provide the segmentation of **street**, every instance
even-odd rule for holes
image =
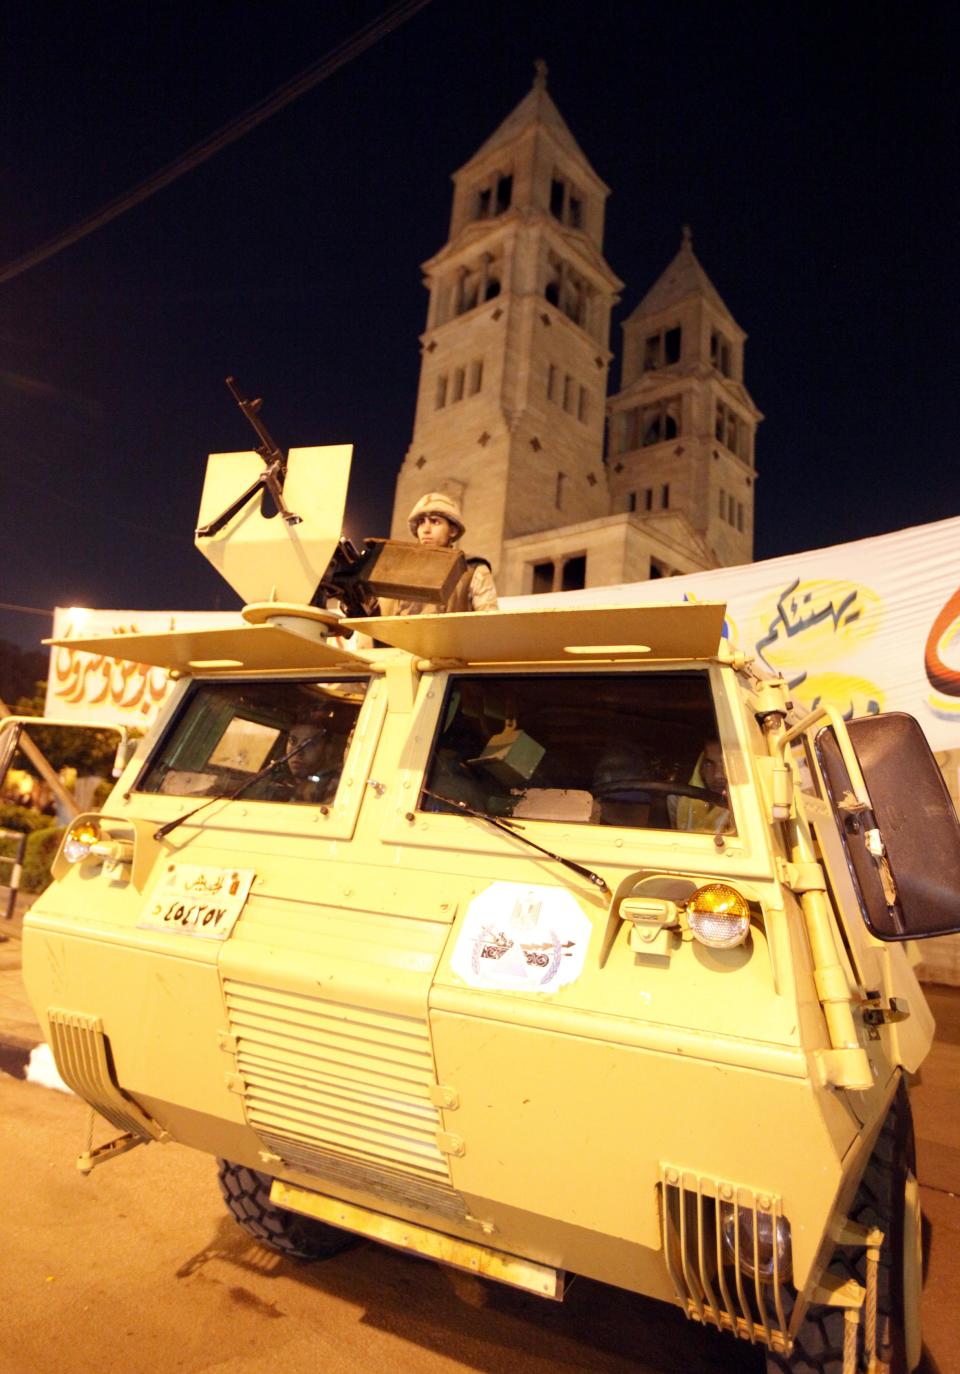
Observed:
[[[86,1180],[74,1169],[74,1158],[85,1145],[88,1112],[76,1097],[0,1075],[0,1163],[11,1184],[3,1227],[4,1330],[1,1374],[124,1374],[147,1369],[153,1374],[350,1374],[370,1370],[432,1374],[472,1371],[496,1374],[542,1374],[589,1369],[600,1374],[758,1374],[764,1364],[758,1351],[688,1322],[673,1309],[579,1278],[561,1306],[365,1243],[319,1265],[296,1265],[255,1245],[228,1215],[221,1202],[212,1160],[177,1145],[145,1147],[98,1169]],[[100,1122],[95,1141],[107,1139],[112,1129]]]
[[[605,1374],[761,1374],[762,1353],[685,1320],[676,1310],[585,1279],[573,1281],[564,1304],[555,1304],[364,1242],[320,1265],[297,1265],[256,1245],[229,1217],[220,1199],[213,1160],[177,1145],[144,1147],[99,1168],[85,1180],[73,1165],[85,1145],[89,1112],[73,1095],[9,1076],[24,1059],[15,1046],[39,1038],[19,981],[19,929],[11,926],[15,939],[0,947],[0,1142],[0,1166],[11,1183],[3,1226],[2,1275],[5,1310],[0,1374],[127,1374],[148,1368],[154,1374],[332,1374],[379,1369],[417,1374],[543,1374],[586,1369]],[[928,1224],[928,1263],[923,1301],[925,1354],[920,1374],[958,1374],[956,1315],[960,1302],[960,1108],[960,990],[929,986],[925,991],[938,1024],[935,1046],[912,1090],[922,1205]],[[110,1138],[113,1129],[98,1119],[94,1143]]]

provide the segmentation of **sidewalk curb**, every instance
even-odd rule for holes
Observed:
[[[73,1095],[73,1091],[61,1078],[48,1045],[42,1041],[30,1042],[8,1034],[0,1036],[0,1074]]]
[[[26,1042],[7,1036],[0,1036],[0,1072],[19,1079],[27,1079],[30,1060],[35,1049],[40,1048],[39,1044]]]

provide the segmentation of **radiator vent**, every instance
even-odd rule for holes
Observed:
[[[388,1197],[387,1180],[394,1179],[407,1191],[412,1178],[450,1192],[448,1166],[435,1141],[441,1122],[428,1094],[435,1077],[426,1022],[395,1014],[347,1006],[304,995],[225,980],[225,993],[248,1122],[274,1153],[296,1166],[332,1179],[335,1161],[338,1178],[379,1180],[380,1195]]]
[[[262,1130],[258,1133],[270,1149],[292,1168],[316,1178],[325,1191],[336,1196],[339,1189],[359,1191],[378,1199],[388,1206],[402,1205],[416,1212],[427,1212],[460,1223],[468,1220],[468,1210],[462,1196],[446,1184],[412,1176],[399,1171],[378,1166],[306,1144],[297,1144],[288,1139],[279,1139]]]

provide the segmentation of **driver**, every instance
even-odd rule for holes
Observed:
[[[263,799],[282,800],[315,805],[325,805],[333,802],[339,782],[345,750],[344,739],[333,732],[334,721],[332,712],[322,706],[310,706],[300,712],[287,734],[285,764],[279,773],[267,786]]]
[[[704,789],[713,794],[715,798],[681,796],[676,799],[675,826],[680,830],[724,834],[733,830],[724,760],[719,740],[709,737],[705,742],[690,779],[690,786]]]

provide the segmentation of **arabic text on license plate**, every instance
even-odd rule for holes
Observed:
[[[231,933],[247,898],[256,873],[252,870],[209,868],[199,865],[169,864],[156,885],[138,921],[138,928],[171,931],[208,939],[223,940]]]

